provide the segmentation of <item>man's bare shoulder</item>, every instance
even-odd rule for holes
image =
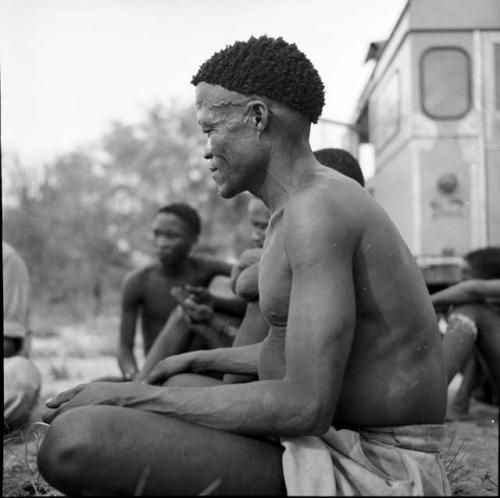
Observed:
[[[126,285],[136,285],[143,282],[144,280],[148,278],[152,271],[156,271],[159,266],[157,262],[151,261],[153,262],[148,263],[140,268],[136,268],[128,272],[125,276],[124,281]]]
[[[354,181],[335,172],[319,170],[321,171],[307,174],[292,193],[285,209],[285,223],[289,226],[306,226],[335,230],[347,229],[352,233],[363,229],[364,221],[367,215],[373,208],[372,203],[367,192]]]

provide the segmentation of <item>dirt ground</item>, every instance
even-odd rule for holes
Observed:
[[[36,453],[47,427],[40,421],[44,401],[59,392],[73,386],[102,376],[119,374],[114,354],[117,338],[116,333],[119,325],[114,317],[78,327],[57,327],[44,330],[33,341],[33,360],[41,371],[44,380],[39,404],[33,415],[31,427],[4,436],[3,455],[3,496],[64,496],[45,482],[38,471],[36,463]],[[460,496],[498,496],[498,423],[499,409],[473,400],[470,411],[470,420],[446,423],[446,437],[442,447],[442,458],[446,468],[453,495]],[[450,395],[454,394],[458,382],[450,384]],[[140,343],[135,350],[141,360]]]

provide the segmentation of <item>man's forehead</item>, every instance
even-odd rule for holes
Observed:
[[[169,227],[174,226],[178,226],[182,225],[183,221],[182,219],[178,217],[175,213],[164,212],[157,213],[152,221],[152,228],[168,226]]]
[[[203,82],[200,82],[196,87],[196,108],[199,113],[203,109],[215,110],[229,106],[241,105],[247,101],[249,97],[237,92],[229,90],[219,85],[214,85]]]

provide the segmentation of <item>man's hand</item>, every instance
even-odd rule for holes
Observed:
[[[132,380],[138,371],[135,361],[131,355],[123,351],[121,351],[118,358],[119,367],[121,371],[124,380]]]
[[[47,400],[45,404],[50,410],[42,414],[42,420],[48,424],[56,417],[69,409],[81,406],[94,405],[126,406],[127,401],[131,399],[132,391],[141,385],[137,383],[93,382],[87,384],[81,384],[74,387],[61,393],[55,397]]]
[[[189,318],[194,322],[207,322],[213,317],[214,313],[213,309],[210,305],[196,303],[193,299],[187,299],[184,303],[183,307]]]
[[[171,356],[157,363],[157,364],[152,370],[146,378],[144,382],[153,385],[160,385],[162,384],[171,377],[177,374],[192,371],[193,363],[193,353],[184,353],[177,355]]]
[[[189,319],[193,322],[209,321],[213,315],[213,305],[214,299],[206,288],[187,285],[183,288],[179,287],[173,287],[171,293],[177,300]]]
[[[188,284],[184,287],[189,296],[187,296],[196,302],[196,303],[205,305],[209,306],[213,308],[214,302],[214,298],[206,287],[194,286]]]

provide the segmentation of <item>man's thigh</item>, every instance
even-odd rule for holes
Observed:
[[[70,410],[54,420],[41,449],[41,454],[60,454],[59,462],[52,463],[56,468],[62,464],[68,465],[65,479],[74,481],[71,487],[66,486],[66,490],[74,493],[89,492],[116,493],[128,495],[141,494],[185,494],[198,495],[213,485],[212,492],[216,494],[285,494],[281,463],[282,447],[266,440],[247,437],[190,423],[171,417],[133,409],[107,406],[90,406]]]

